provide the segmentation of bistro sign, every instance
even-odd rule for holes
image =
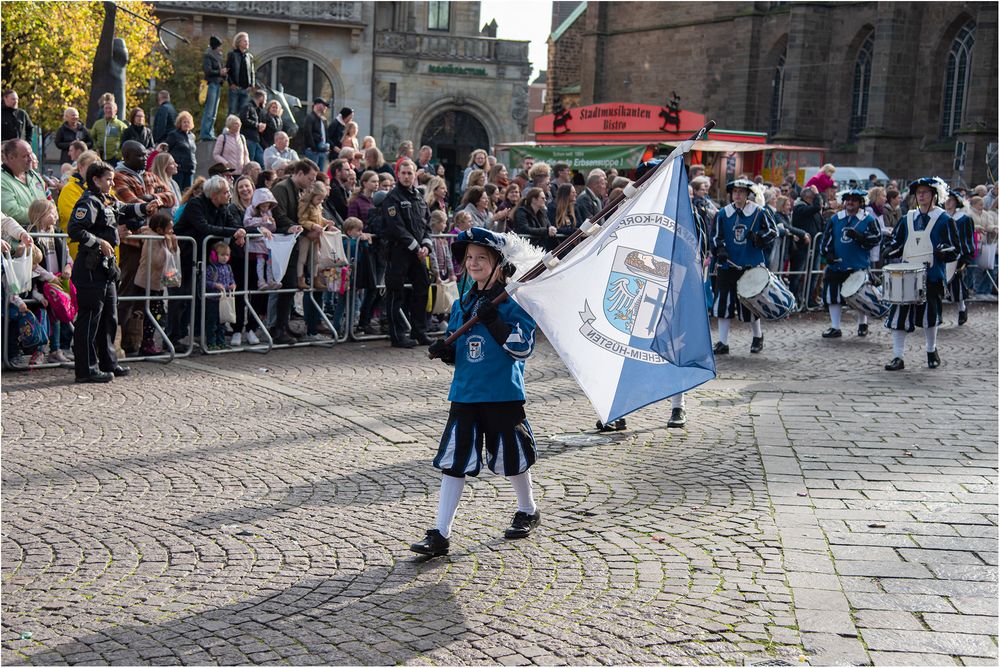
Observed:
[[[679,108],[679,98],[675,97],[662,106],[616,102],[590,105],[557,111],[553,114],[540,116],[535,120],[534,127],[537,141],[571,141],[598,142],[606,140],[641,141],[653,142],[688,136],[702,127],[705,122],[705,116]]]

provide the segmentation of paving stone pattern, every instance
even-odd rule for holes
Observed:
[[[926,369],[920,331],[907,340],[907,370],[893,374],[880,369],[890,355],[889,336],[877,326],[869,338],[820,339],[826,320],[813,314],[765,326],[766,351],[750,356],[748,328],[734,326],[730,356],[719,358],[719,378],[688,394],[689,427],[666,430],[667,403],[630,415],[628,431],[580,445],[553,436],[593,429],[594,412],[547,343],[529,364],[529,413],[541,450],[533,475],[544,522],[535,537],[505,542],[501,534],[516,506],[509,483],[487,472],[467,486],[447,557],[424,562],[406,549],[433,522],[439,477],[430,464],[444,421],[450,368],[380,342],[136,365],[132,375],[108,385],[73,385],[64,369],[3,376],[2,659],[5,664],[655,664],[984,665],[997,663],[997,308],[976,302],[968,325],[946,324],[939,337],[943,367]]]

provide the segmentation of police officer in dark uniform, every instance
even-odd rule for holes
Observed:
[[[120,271],[115,261],[114,250],[119,242],[117,227],[121,222],[134,232],[142,227],[144,217],[151,215],[159,208],[157,202],[125,204],[109,196],[115,174],[110,164],[98,161],[87,170],[86,189],[76,204],[68,224],[68,238],[80,244],[71,279],[77,291],[78,313],[75,322],[74,349],[76,382],[110,382],[116,376],[126,376],[130,370],[118,363],[114,344],[117,328],[117,282],[120,278]]]
[[[388,266],[386,271],[387,305],[389,313],[391,342],[394,347],[411,348],[417,345],[428,345],[432,342],[426,335],[426,305],[430,280],[426,259],[434,246],[429,234],[429,213],[426,203],[415,188],[416,168],[413,162],[407,159],[398,164],[398,182],[385,198],[381,206],[384,236],[389,246]],[[407,336],[401,310],[405,306],[412,336]],[[412,286],[408,298],[403,287],[407,282]]]

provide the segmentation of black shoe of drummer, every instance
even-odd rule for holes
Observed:
[[[750,349],[750,353],[759,353],[763,351],[764,345],[764,338],[762,334],[760,337],[753,337]]]
[[[822,338],[842,338],[842,331],[839,329],[831,327],[822,333]]]
[[[686,426],[686,413],[684,408],[678,407],[672,409],[671,417],[667,423],[667,428],[680,428]]]
[[[860,337],[864,337],[868,335],[869,330],[869,326],[865,323],[866,324],[858,324],[858,330],[857,335]]]
[[[716,355],[725,355],[729,354],[730,350],[728,345],[718,341],[713,348],[713,353]]]

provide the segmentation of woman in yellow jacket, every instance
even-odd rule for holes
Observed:
[[[73,173],[60,192],[57,204],[59,216],[59,232],[66,233],[69,220],[77,202],[85,191],[85,174],[90,165],[99,160],[100,156],[92,149],[79,154],[77,161],[77,171]],[[75,260],[78,246],[77,242],[69,241],[68,245],[70,256]],[[118,246],[115,247],[116,261],[118,258]]]

